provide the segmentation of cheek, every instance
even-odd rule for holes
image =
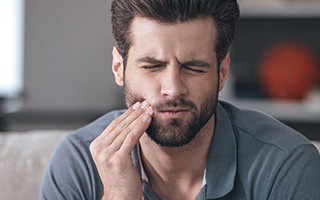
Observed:
[[[218,87],[218,82],[217,77],[213,76],[210,76],[213,78],[207,78],[200,80],[198,80],[192,84],[189,85],[189,89],[190,95],[196,102],[194,103],[200,104],[207,99],[213,96],[213,95],[217,95]]]
[[[133,94],[140,99],[146,100],[150,103],[152,103],[157,96],[157,93],[159,93],[158,85],[159,85],[157,81],[153,78],[143,75],[139,76],[131,77],[126,78],[125,83],[127,91],[129,91]]]

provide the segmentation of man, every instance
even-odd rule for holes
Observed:
[[[273,119],[255,111],[241,110],[227,103],[218,101],[218,93],[222,90],[229,73],[230,57],[228,51],[234,36],[235,24],[239,16],[238,3],[234,0],[115,0],[112,4],[112,14],[113,32],[119,48],[113,48],[113,60],[112,67],[117,85],[124,86],[124,93],[127,110],[111,112],[89,125],[66,137],[54,152],[44,178],[40,195],[40,199],[164,199],[217,199],[230,200],[253,199],[257,200],[268,199],[272,200],[297,199],[320,200],[320,160],[318,152],[304,137]]]

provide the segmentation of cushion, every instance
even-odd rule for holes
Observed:
[[[312,141],[312,142],[317,148],[320,154],[320,141]]]
[[[38,196],[42,178],[47,164],[54,149],[57,144],[66,134],[72,132],[67,130],[52,130],[50,131],[37,131],[18,133],[0,133],[0,199],[15,200],[38,199]]]

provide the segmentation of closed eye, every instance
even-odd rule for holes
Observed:
[[[184,68],[193,72],[201,73],[205,73],[205,71],[200,69],[198,69],[194,67],[184,66]]]
[[[156,69],[161,67],[165,65],[166,63],[159,60],[153,57],[150,57],[146,56],[148,57],[143,57],[136,60],[136,63],[141,66],[143,67],[141,68],[148,69]]]
[[[199,60],[193,60],[186,62],[182,64],[183,68],[184,68],[191,72],[199,73],[199,74],[208,72],[211,68],[210,69],[210,64],[207,62]]]
[[[162,65],[150,65],[148,66],[142,66],[142,68],[147,69],[154,69],[162,67]]]

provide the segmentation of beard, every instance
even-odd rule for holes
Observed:
[[[152,121],[150,125],[146,131],[147,134],[155,143],[164,147],[180,147],[190,143],[192,141],[202,128],[216,112],[217,101],[218,97],[218,89],[216,92],[212,92],[202,103],[199,109],[192,101],[184,100],[186,99],[169,100],[162,103],[158,103],[151,105],[154,111],[154,115]],[[187,109],[191,111],[191,115],[186,119],[169,119],[164,121],[158,116],[159,110],[163,110],[167,108],[180,108]],[[135,94],[131,91],[124,84],[124,92],[125,102],[128,108],[138,101],[141,102],[145,99],[141,96]]]

